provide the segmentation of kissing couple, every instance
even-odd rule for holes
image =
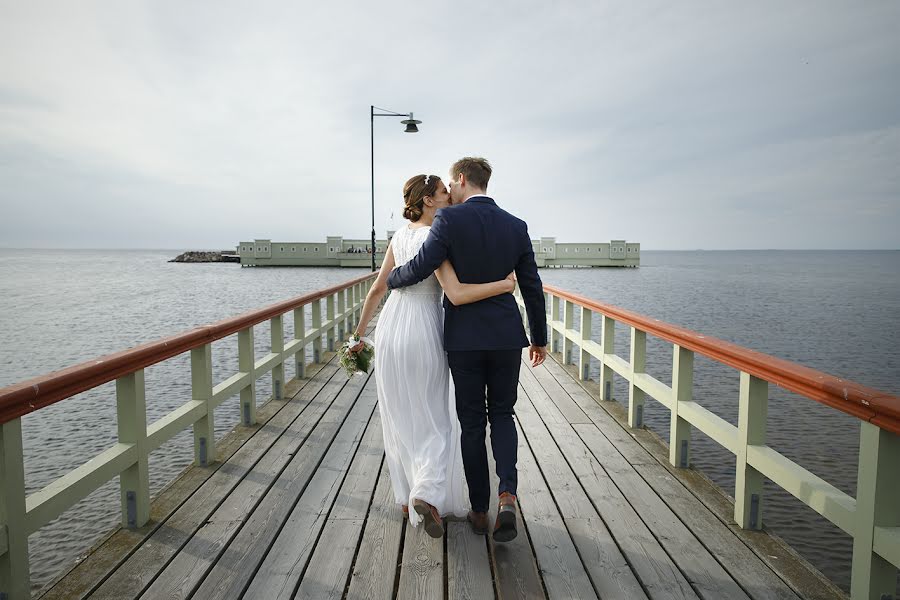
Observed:
[[[449,189],[436,175],[415,175],[403,187],[405,225],[393,234],[377,279],[368,294],[354,338],[360,338],[388,290],[393,290],[381,313],[375,330],[377,398],[383,427],[384,447],[394,495],[413,528],[421,522],[429,536],[442,537],[445,516],[467,517],[475,534],[486,535],[490,529],[488,514],[491,492],[485,436],[488,421],[499,486],[497,519],[493,527],[493,539],[504,543],[517,537],[517,431],[513,419],[522,349],[528,346],[532,367],[540,366],[546,357],[546,320],[544,296],[526,223],[500,208],[486,192],[493,169],[485,158],[464,157],[452,165]],[[524,300],[532,337],[529,344],[513,291],[517,282]],[[361,342],[349,350],[363,349]]]

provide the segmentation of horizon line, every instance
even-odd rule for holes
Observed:
[[[641,248],[641,252],[786,252],[817,251],[828,252],[851,251],[900,251],[900,248],[780,248],[771,247],[767,248]],[[60,251],[162,251],[171,252],[234,251],[230,248],[216,248],[212,247],[188,249],[184,247],[171,248],[157,247],[62,247],[36,246],[0,246],[0,250],[37,250]]]

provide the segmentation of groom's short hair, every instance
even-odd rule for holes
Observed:
[[[451,174],[454,181],[458,180],[460,174],[465,175],[467,181],[474,187],[486,190],[492,173],[492,168],[490,164],[486,159],[479,157],[464,157],[455,162],[451,168]]]

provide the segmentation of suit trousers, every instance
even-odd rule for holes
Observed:
[[[516,495],[517,479],[517,432],[513,417],[522,355],[520,349],[502,350],[448,351],[448,360],[455,387],[457,414],[461,427],[461,447],[463,463],[469,489],[469,495],[472,511],[487,512],[490,500],[490,482],[485,440],[487,421],[491,426],[491,442],[499,484],[498,494],[506,492]]]

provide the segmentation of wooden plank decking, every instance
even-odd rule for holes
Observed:
[[[407,527],[394,501],[383,453],[374,377],[346,378],[332,355],[305,380],[291,383],[285,402],[270,402],[259,411],[260,426],[238,429],[220,445],[219,464],[190,469],[155,501],[151,523],[137,531],[119,530],[97,546],[88,557],[46,591],[43,598],[416,598],[481,598],[764,599],[835,598],[842,597],[768,534],[736,531],[715,494],[689,474],[670,469],[657,442],[645,433],[632,434],[560,365],[552,360],[536,371],[523,364],[518,398],[520,536],[509,545],[474,535],[465,522],[449,522],[445,538],[434,541],[420,528]]]

